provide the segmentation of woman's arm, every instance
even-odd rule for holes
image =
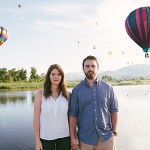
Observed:
[[[42,150],[42,145],[40,139],[40,116],[41,110],[42,96],[42,91],[41,90],[37,92],[34,103],[34,109],[33,124],[34,131],[36,143],[36,149],[37,150],[37,149]]]

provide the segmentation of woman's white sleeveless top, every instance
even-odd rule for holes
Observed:
[[[40,138],[47,140],[53,140],[59,138],[61,138],[69,136],[69,132],[68,115],[68,101],[61,93],[57,99],[58,100],[54,100],[51,96],[49,98],[45,99],[45,98],[43,95],[42,97],[41,111],[40,118]],[[42,96],[43,94],[43,92],[42,91]]]

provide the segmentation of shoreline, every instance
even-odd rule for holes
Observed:
[[[0,83],[0,91],[9,90],[35,90],[43,88],[43,82],[14,82],[12,83]],[[112,85],[113,86],[121,86],[136,85],[150,85],[150,80],[124,80],[122,81],[105,81],[108,83]],[[67,88],[72,88],[78,84],[79,83],[81,82],[79,81],[68,81],[67,84]]]

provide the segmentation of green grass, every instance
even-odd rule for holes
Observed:
[[[43,88],[43,82],[31,82],[29,83],[25,82],[21,82],[17,83],[19,82],[16,82],[12,83],[0,83],[0,90],[35,90]],[[67,85],[68,88],[72,88],[80,82],[68,82]]]
[[[109,83],[114,86],[128,85],[150,85],[150,80],[122,80],[124,81],[110,82]]]
[[[21,90],[34,89],[38,89],[43,87],[43,83],[19,83],[16,82],[12,83],[0,83],[0,90],[7,90],[5,89],[10,90]]]
[[[27,82],[15,82],[13,83],[0,83],[0,90],[35,90],[43,88],[43,82],[29,82],[31,83]],[[126,81],[126,80],[124,81],[114,81],[110,82],[106,81],[109,83],[114,86],[129,85],[150,85],[150,80],[130,80]],[[80,82],[78,81],[76,82],[67,82],[67,87],[69,88],[73,88],[75,86]]]

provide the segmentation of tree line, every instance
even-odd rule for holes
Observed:
[[[27,70],[26,70],[22,68],[18,70],[15,69],[17,68],[15,68],[8,70],[5,68],[0,68],[0,83],[4,83],[19,82],[43,82],[45,78],[45,73],[43,73],[40,75],[37,74],[37,69],[35,67],[31,67],[30,74],[29,78],[28,76],[27,78]],[[119,80],[115,79],[110,76],[106,75],[103,75],[101,79],[107,82],[119,82]],[[144,80],[144,78],[142,77],[139,78],[140,80]],[[134,80],[133,78],[132,80]]]
[[[43,73],[40,75],[37,74],[37,69],[35,67],[31,67],[29,79],[27,76],[27,70],[26,70],[23,68],[22,68],[18,70],[15,69],[17,68],[13,68],[9,70],[8,70],[5,68],[0,68],[0,83],[4,83],[19,82],[39,82],[44,81],[45,77],[45,73]],[[105,75],[105,76],[102,77],[102,80],[108,81],[112,81],[116,80],[114,79],[110,76]]]
[[[33,82],[37,82],[44,81],[45,75],[43,72],[40,76],[39,74],[38,76],[37,71],[35,67],[31,67],[29,79],[27,76],[27,70],[26,70],[22,68],[18,70],[15,69],[17,68],[15,68],[8,70],[5,68],[0,68],[0,82],[2,83],[17,82],[28,82],[26,81]]]

